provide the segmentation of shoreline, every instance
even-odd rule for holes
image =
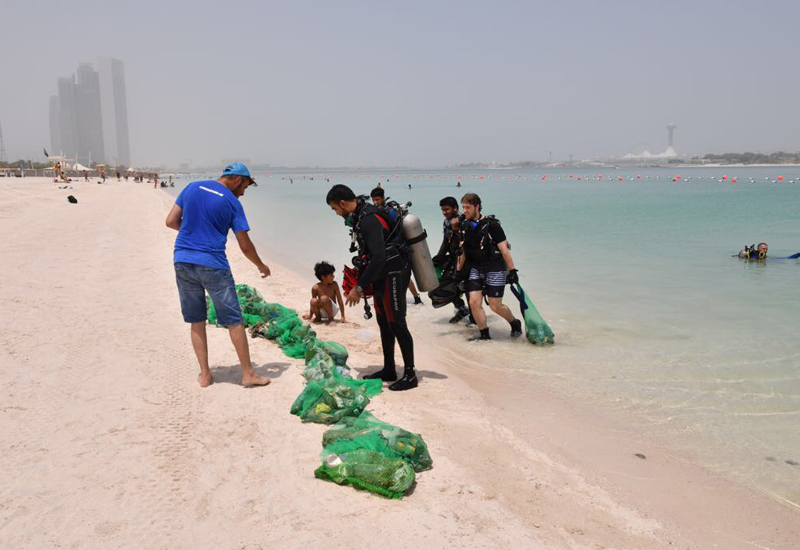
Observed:
[[[621,412],[596,409],[543,387],[533,395],[514,395],[513,379],[488,381],[436,353],[435,335],[412,325],[422,369],[420,388],[399,394],[383,391],[369,407],[377,416],[423,435],[430,448],[435,468],[420,475],[414,492],[401,501],[389,501],[312,478],[319,461],[321,426],[302,424],[288,413],[288,406],[301,389],[300,362],[286,358],[273,343],[251,339],[251,353],[259,371],[274,379],[270,387],[245,390],[238,386],[235,354],[223,329],[209,328],[209,349],[217,383],[207,390],[197,387],[195,362],[177,302],[171,263],[173,232],[162,225],[173,196],[142,183],[74,184],[72,190],[58,190],[51,181],[0,180],[0,221],[14,236],[22,226],[35,228],[24,243],[13,241],[2,249],[3,262],[12,266],[9,284],[0,289],[4,310],[17,322],[3,334],[3,406],[0,418],[7,467],[0,481],[0,541],[15,548],[49,546],[56,540],[82,547],[129,545],[151,547],[299,547],[323,541],[358,546],[408,547],[586,547],[791,548],[800,537],[800,515],[750,490],[718,477],[670,452],[626,423]],[[233,242],[227,251],[236,281],[256,287],[265,298],[304,312],[311,280],[272,262],[268,248],[258,247],[274,276],[263,281]],[[350,350],[354,377],[373,368],[380,356],[375,325],[353,314],[348,325],[314,326],[322,339],[339,341]],[[529,414],[512,416],[524,407],[508,405],[512,401],[527,403]],[[67,193],[79,198],[77,206],[66,202]]]

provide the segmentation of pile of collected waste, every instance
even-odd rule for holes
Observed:
[[[305,360],[305,368],[302,374],[306,381],[306,386],[291,406],[290,412],[306,422],[336,425],[324,432],[323,439],[322,465],[315,471],[315,476],[342,485],[346,484],[390,498],[402,498],[415,482],[415,473],[432,468],[432,462],[427,446],[421,436],[380,420],[366,410],[371,398],[382,392],[382,382],[378,380],[357,380],[352,378],[347,364],[348,352],[341,344],[319,340],[310,326],[302,322],[295,311],[274,303],[267,303],[255,288],[240,283],[236,289],[245,324],[253,338],[260,337],[275,341],[287,356]],[[208,321],[218,326],[216,313],[212,301],[208,299]]]

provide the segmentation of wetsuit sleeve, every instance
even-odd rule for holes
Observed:
[[[383,234],[383,227],[377,219],[375,215],[367,215],[361,222],[361,229],[369,259],[368,265],[364,272],[359,275],[358,286],[365,288],[375,281],[383,270],[386,259],[386,249]]]

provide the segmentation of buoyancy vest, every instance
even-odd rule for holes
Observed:
[[[489,230],[490,223],[501,223],[494,215],[483,216],[479,221],[465,220],[462,225],[466,224],[465,231],[477,231],[480,235],[477,245],[477,253],[473,252],[472,254],[475,258],[479,257],[481,261],[489,261],[502,259],[502,255],[496,243]]]

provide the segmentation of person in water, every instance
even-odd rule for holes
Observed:
[[[406,323],[406,305],[405,294],[411,275],[408,253],[397,221],[393,221],[386,212],[367,202],[365,197],[357,197],[349,187],[338,183],[330,189],[326,197],[326,202],[335,213],[345,219],[345,224],[351,227],[354,240],[358,249],[359,277],[356,285],[346,296],[346,303],[351,306],[358,304],[368,287],[372,285],[377,322],[379,326],[384,364],[381,370],[365,376],[364,379],[378,379],[395,382],[388,387],[393,391],[401,391],[415,388],[419,385],[415,372],[413,339]],[[395,342],[399,345],[404,363],[404,374],[398,381],[395,362]]]
[[[456,268],[461,250],[461,237],[458,201],[453,197],[449,196],[440,200],[440,209],[444,217],[443,230],[443,240],[433,260],[434,265],[442,270],[443,275],[455,276]],[[469,311],[460,295],[452,302],[456,309],[455,315],[448,322],[457,323],[469,315]]]
[[[386,208],[387,206],[385,195],[385,190],[379,185],[371,191],[370,196],[374,205],[380,208]],[[415,305],[422,305],[423,302],[413,280],[409,279],[409,289],[413,296]],[[390,216],[396,221],[398,214],[397,210],[391,207],[391,202],[387,210]]]
[[[511,255],[508,241],[499,221],[493,216],[484,216],[481,211],[482,205],[480,197],[474,193],[466,193],[461,200],[465,218],[463,225],[463,253],[460,257],[458,266],[459,270],[466,265],[469,269],[467,288],[470,310],[480,331],[479,335],[469,340],[491,340],[482,298],[486,297],[491,309],[510,324],[512,338],[522,335],[521,322],[502,301],[505,284],[515,284],[519,282],[518,272]]]
[[[346,323],[344,306],[341,291],[339,285],[335,280],[335,270],[334,266],[327,262],[322,261],[316,264],[314,268],[315,275],[320,282],[314,285],[311,291],[312,297],[310,303],[310,313],[303,318],[312,320],[315,322],[329,322],[333,320],[338,312],[341,312],[341,322]]]
[[[213,384],[209,363],[206,327],[207,310],[206,292],[210,297],[216,309],[218,323],[228,328],[230,337],[239,359],[242,371],[242,386],[262,386],[270,383],[269,379],[257,374],[252,367],[247,337],[231,271],[226,255],[227,234],[232,229],[242,252],[256,267],[263,277],[270,277],[270,269],[261,259],[248,235],[249,227],[240,199],[250,185],[257,185],[243,163],[234,163],[225,167],[223,173],[216,181],[210,180],[192,182],[181,191],[166,218],[166,226],[179,232],[175,241],[173,260],[182,314],[185,322],[191,325],[191,340],[200,368],[198,379],[201,388]]]
[[[739,254],[739,258],[750,259],[766,259],[768,251],[768,245],[764,242],[760,242],[757,247],[745,247]]]

